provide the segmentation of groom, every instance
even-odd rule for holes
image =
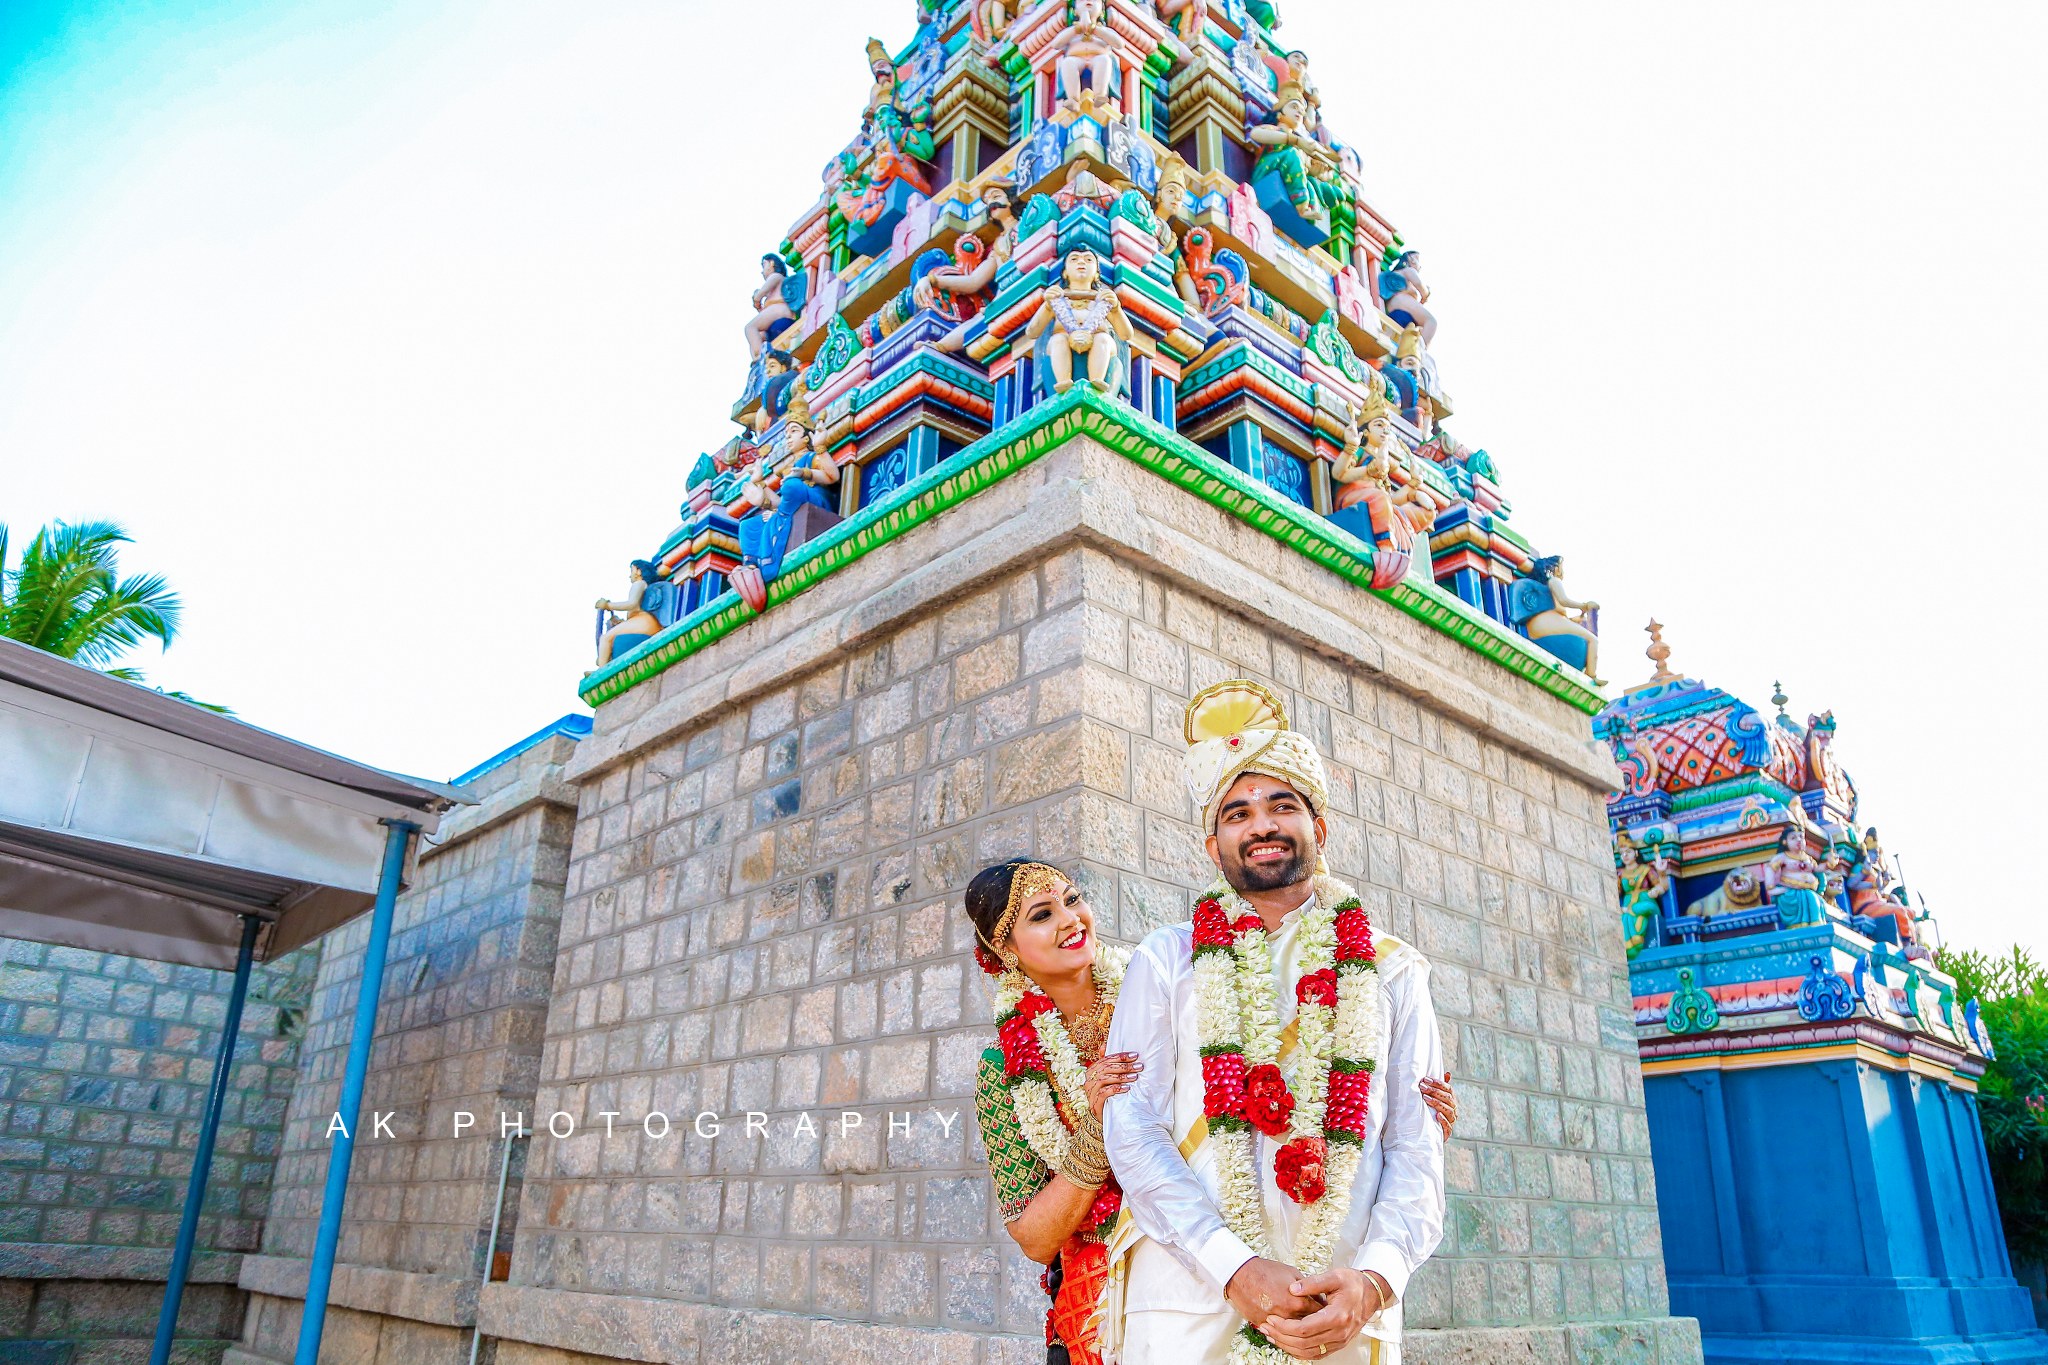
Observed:
[[[1371,927],[1352,890],[1322,870],[1329,783],[1309,738],[1289,728],[1280,700],[1258,684],[1238,680],[1203,690],[1188,705],[1186,774],[1221,882],[1198,903],[1193,922],[1159,928],[1137,948],[1122,984],[1107,1051],[1135,1053],[1143,1064],[1135,1086],[1106,1105],[1105,1143],[1129,1212],[1110,1255],[1116,1266],[1100,1324],[1108,1354],[1123,1365],[1218,1365],[1299,1358],[1339,1365],[1398,1365],[1401,1294],[1442,1236],[1444,1141],[1417,1088],[1421,1078],[1442,1074],[1441,1047],[1422,956]]]

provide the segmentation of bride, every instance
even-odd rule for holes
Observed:
[[[1027,1256],[1046,1267],[1048,1365],[1101,1365],[1092,1317],[1108,1271],[1106,1249],[1122,1200],[1103,1148],[1101,1117],[1105,1100],[1129,1088],[1140,1068],[1134,1054],[1103,1055],[1128,949],[1098,943],[1092,909],[1072,880],[1047,864],[1013,858],[982,870],[968,886],[964,908],[976,934],[975,960],[994,980],[997,1044],[983,1051],[978,1070],[977,1111],[990,1172],[1007,1230]],[[1448,1139],[1457,1112],[1448,1072],[1442,1082],[1424,1078],[1419,1087]]]

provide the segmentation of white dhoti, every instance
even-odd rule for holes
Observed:
[[[1134,1310],[1125,1314],[1122,1365],[1226,1365],[1233,1336],[1241,1329],[1244,1320],[1235,1313],[1191,1313],[1162,1310]],[[1330,1365],[1399,1365],[1398,1343],[1362,1335],[1322,1359]]]

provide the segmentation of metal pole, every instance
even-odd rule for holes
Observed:
[[[252,965],[254,945],[262,923],[255,915],[242,915],[242,932],[234,978],[190,1177],[173,1252],[149,1365],[167,1365],[174,1341],[176,1325],[195,1247],[197,1228],[223,1108]]]
[[[327,1176],[294,1365],[317,1365],[347,1188],[354,1139],[374,1034],[394,910],[411,836],[419,830],[417,823],[386,819],[387,839],[359,986],[354,1022],[338,1107],[339,1130],[331,1145]]]
[[[505,1196],[507,1191],[510,1159],[514,1142],[527,1136],[522,1123],[521,1130],[505,1138],[501,1159],[501,1168],[484,1266],[483,1280],[479,1288],[479,1305],[484,1291],[492,1281],[496,1251],[500,1234]],[[473,1326],[469,1365],[478,1365],[481,1338],[480,1323]]]

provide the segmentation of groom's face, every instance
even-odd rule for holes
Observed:
[[[1237,778],[1218,809],[1216,831],[1207,839],[1207,850],[1229,884],[1240,893],[1275,890],[1297,884],[1312,875],[1326,827],[1305,798],[1290,785],[1274,777],[1253,773]]]

